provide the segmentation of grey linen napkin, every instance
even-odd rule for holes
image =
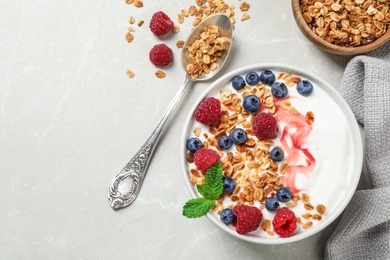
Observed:
[[[390,259],[390,42],[380,48],[365,55],[354,57],[347,65],[342,82],[342,94],[354,113],[359,124],[364,127],[364,158],[372,188],[356,191],[351,201],[344,212],[336,229],[327,242],[325,254],[326,259]]]

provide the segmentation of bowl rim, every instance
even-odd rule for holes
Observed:
[[[300,68],[290,65],[275,63],[258,63],[239,68],[225,74],[220,77],[209,86],[198,98],[190,110],[190,112],[185,121],[184,127],[182,131],[180,146],[182,174],[188,191],[189,191],[191,198],[197,198],[199,197],[194,190],[190,180],[186,162],[187,158],[186,139],[188,136],[190,123],[193,119],[193,113],[200,102],[217,86],[227,79],[229,79],[238,74],[255,70],[273,69],[292,73],[314,79],[318,82],[326,93],[331,96],[339,107],[344,113],[351,129],[351,133],[353,142],[356,153],[356,158],[354,158],[354,171],[353,182],[349,183],[350,189],[347,196],[343,202],[332,215],[321,221],[321,225],[296,235],[286,238],[264,238],[255,236],[248,234],[242,236],[224,224],[220,221],[215,221],[215,217],[213,213],[209,211],[206,216],[209,220],[231,235],[245,241],[257,244],[270,245],[285,244],[299,241],[312,236],[329,226],[344,210],[349,203],[352,197],[355,192],[360,179],[363,165],[363,143],[362,138],[358,124],[354,115],[348,104],[337,90],[319,76]]]
[[[314,44],[322,49],[326,51],[334,54],[345,55],[356,55],[366,53],[374,50],[379,47],[383,45],[390,40],[390,26],[387,30],[385,34],[384,34],[373,42],[367,45],[360,46],[354,47],[346,47],[340,46],[327,42],[314,33],[310,28],[304,19],[300,7],[300,0],[291,0],[292,11],[293,15],[298,27],[305,36],[309,40]]]

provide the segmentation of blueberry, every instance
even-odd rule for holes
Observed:
[[[273,161],[278,162],[282,161],[284,157],[284,153],[280,148],[276,147],[272,149],[270,153],[270,156]]]
[[[234,179],[228,176],[224,176],[226,177],[223,177],[223,192],[228,194],[232,194],[235,188],[235,184]]]
[[[194,137],[187,139],[186,147],[189,151],[193,153],[197,151],[199,149],[203,147],[202,141],[198,138]]]
[[[259,75],[255,72],[251,72],[247,74],[245,79],[247,84],[251,86],[254,86],[259,82],[260,78],[259,80]]]
[[[260,81],[264,84],[268,85],[272,85],[275,81],[275,76],[272,71],[268,70],[264,70],[260,75]]]
[[[245,97],[242,104],[243,107],[247,112],[252,113],[257,112],[261,106],[261,102],[259,98],[255,95],[249,95]]]
[[[220,218],[223,223],[227,225],[228,225],[234,221],[235,217],[233,210],[229,208],[224,208],[226,209],[223,209],[220,215]]]
[[[247,135],[244,129],[240,128],[235,128],[237,129],[234,129],[230,136],[231,140],[236,144],[241,144],[245,143],[247,139]]]
[[[288,90],[285,84],[281,82],[276,82],[272,84],[271,91],[272,95],[279,98],[283,98],[287,96],[288,92]]]
[[[277,198],[273,197],[268,197],[265,203],[265,206],[268,211],[276,211],[279,206],[279,202]]]
[[[222,149],[229,149],[233,144],[233,142],[229,136],[225,135],[221,136],[218,140],[218,146]]]
[[[244,80],[241,76],[236,76],[232,78],[232,85],[234,89],[239,90],[245,87],[246,84]]]
[[[292,196],[291,190],[290,189],[286,187],[283,187],[278,189],[276,195],[278,200],[282,202],[286,202],[290,200]]]
[[[308,96],[312,93],[313,89],[313,86],[311,82],[307,80],[302,80],[297,83],[297,89],[298,93],[299,93],[304,96]]]

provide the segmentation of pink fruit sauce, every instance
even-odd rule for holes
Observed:
[[[315,159],[307,147],[308,143],[308,138],[312,130],[312,125],[308,123],[305,117],[301,114],[292,114],[287,110],[279,106],[278,107],[277,111],[274,115],[279,122],[280,134],[279,138],[284,149],[287,154],[286,163],[289,167],[289,171],[284,178],[284,184],[291,189],[292,193],[294,194],[301,191],[301,189],[297,188],[295,183],[297,174],[304,174],[306,177],[312,173],[316,163]]]

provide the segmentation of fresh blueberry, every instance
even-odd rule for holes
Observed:
[[[239,90],[245,87],[246,84],[244,79],[240,76],[236,76],[232,78],[232,85],[234,89]]]
[[[292,196],[291,190],[290,189],[286,187],[283,187],[278,189],[276,195],[278,200],[282,202],[286,202],[290,200]]]
[[[279,202],[277,198],[273,197],[268,197],[265,203],[265,206],[268,211],[276,211],[279,206]]]
[[[234,129],[230,136],[230,137],[235,144],[241,144],[245,143],[247,139],[247,135],[244,129],[240,128],[235,128],[237,129]]]
[[[297,83],[297,89],[298,93],[299,93],[304,96],[308,96],[312,93],[313,89],[313,86],[311,82],[307,80],[302,80]]]
[[[270,153],[270,156],[273,161],[278,162],[282,161],[284,157],[284,153],[280,148],[276,147],[272,149]]]
[[[264,70],[260,75],[260,81],[264,84],[268,85],[272,85],[275,81],[275,76],[272,71],[268,70]]]
[[[227,225],[228,225],[234,221],[235,217],[233,210],[229,208],[224,208],[226,209],[223,209],[220,215],[220,218],[223,223]]]
[[[218,140],[218,146],[222,149],[229,149],[233,144],[233,142],[229,136],[225,135],[221,136]]]
[[[223,177],[223,192],[228,194],[232,194],[235,188],[235,184],[234,179],[228,176],[224,176],[226,177]]]
[[[244,109],[250,113],[253,113],[258,111],[261,106],[261,102],[259,98],[255,95],[249,95],[245,97],[242,104]]]
[[[254,86],[259,82],[260,78],[259,80],[259,75],[255,72],[251,72],[247,74],[245,79],[247,84],[251,86]]]
[[[281,82],[276,82],[272,84],[271,91],[272,95],[279,98],[283,98],[287,96],[288,92],[288,90],[285,84]]]
[[[189,151],[193,153],[197,151],[199,149],[203,147],[202,141],[198,138],[194,137],[187,139],[186,147]]]

